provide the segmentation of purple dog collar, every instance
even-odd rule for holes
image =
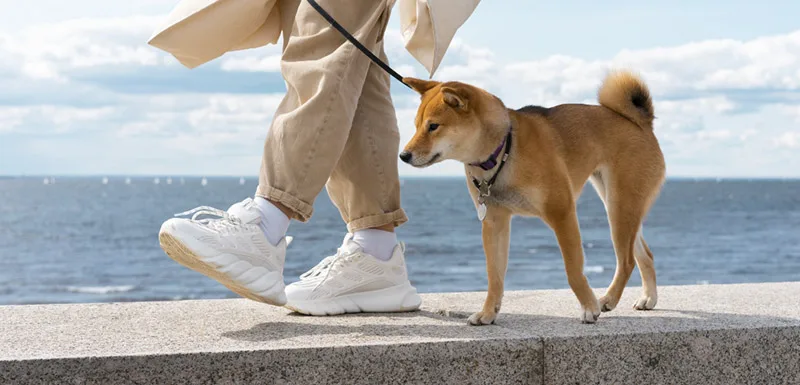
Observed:
[[[475,166],[480,168],[485,171],[490,170],[497,166],[498,162],[498,158],[504,147],[507,141],[508,135],[506,135],[501,143],[485,162],[477,163],[470,163],[471,166]]]

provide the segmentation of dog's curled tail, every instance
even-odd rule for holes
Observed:
[[[598,100],[601,105],[614,111],[630,120],[643,129],[652,129],[652,124],[654,117],[654,110],[649,90],[644,81],[634,74],[627,71],[616,71],[608,74],[598,92]]]

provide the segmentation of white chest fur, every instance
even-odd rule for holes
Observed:
[[[529,188],[522,190],[516,188],[512,189],[504,188],[497,188],[492,191],[492,195],[485,198],[486,204],[492,204],[502,206],[511,210],[515,215],[528,216],[539,216],[541,212],[540,208],[542,203],[539,192],[536,188]]]

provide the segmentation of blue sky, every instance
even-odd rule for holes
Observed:
[[[457,36],[435,78],[466,81],[490,89],[512,107],[530,104],[552,105],[567,102],[594,103],[594,95],[605,72],[611,68],[627,68],[639,71],[651,87],[656,103],[656,129],[667,159],[670,176],[739,177],[800,177],[800,21],[800,2],[685,1],[613,2],[565,1],[556,2],[484,0]],[[264,137],[285,85],[276,69],[279,48],[273,46],[231,54],[191,71],[181,66],[171,57],[145,44],[147,39],[175,1],[38,0],[31,2],[0,0],[0,117],[0,175],[126,174],[131,175],[256,175]],[[397,17],[392,18],[387,37],[388,53],[393,65],[406,75],[427,75],[402,47]],[[403,143],[410,137],[417,98],[397,85],[394,94]],[[463,171],[459,164],[447,162],[422,171],[401,166],[402,175],[458,175]]]

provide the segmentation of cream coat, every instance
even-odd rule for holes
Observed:
[[[277,43],[281,33],[279,9],[276,5],[278,0],[181,0],[167,17],[163,25],[158,28],[148,43],[173,55],[187,68],[194,68],[221,56],[230,51],[254,48]],[[456,32],[469,17],[477,6],[480,0],[399,0],[400,29],[407,51],[433,75],[441,62]],[[397,0],[386,0],[393,4]]]

